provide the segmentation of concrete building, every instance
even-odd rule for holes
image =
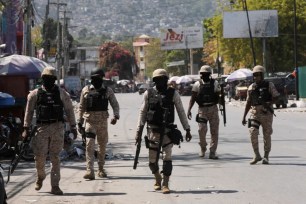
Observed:
[[[81,80],[90,79],[90,74],[93,69],[99,66],[99,49],[98,45],[93,47],[77,47],[75,51],[76,52],[75,57],[75,59],[70,59],[70,68],[69,72],[74,73],[76,74],[74,75],[80,76]]]
[[[135,39],[133,43],[133,47],[135,54],[136,62],[140,70],[139,76],[139,80],[144,82],[146,79],[146,45],[147,47],[150,43],[150,41],[152,38],[146,35],[142,35],[136,38]]]

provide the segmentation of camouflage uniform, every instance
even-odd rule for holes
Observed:
[[[185,130],[190,128],[180,97],[177,91],[176,90],[173,97],[173,101],[179,117],[183,127]],[[148,92],[147,90],[144,94],[143,98],[143,102],[141,107],[139,116],[137,129],[141,128],[140,127],[145,125],[147,119],[148,101]],[[148,124],[148,139],[152,141],[156,141],[159,142],[159,137],[160,139],[159,133],[151,131],[153,130],[151,129],[156,129],[160,127]],[[172,150],[173,144],[170,144],[163,148],[164,155],[163,160],[172,160]],[[156,160],[156,151],[152,150],[149,150],[149,162],[154,163]],[[171,130],[166,128],[164,137],[163,141],[163,145],[166,144],[170,143],[170,140],[166,133],[167,133]],[[150,147],[158,147],[158,145],[152,143]],[[156,89],[153,89],[154,92],[157,93]]]
[[[156,180],[154,187],[155,190],[161,190],[161,186],[164,194],[171,193],[168,185],[170,176],[172,172],[172,150],[173,144],[170,139],[167,133],[169,133],[171,129],[165,128],[165,133],[163,137],[162,145],[163,159],[163,170],[160,172],[163,173],[163,179],[160,174],[159,169],[157,158],[157,149],[159,148],[160,138],[159,126],[151,124],[148,121],[148,112],[150,100],[156,99],[160,102],[162,97],[155,88],[147,90],[144,94],[143,101],[140,111],[138,122],[137,131],[137,135],[139,132],[141,133],[145,123],[148,123],[147,125],[149,145],[149,165],[150,169],[154,175]],[[173,101],[173,105],[176,109],[182,125],[185,130],[190,134],[190,127],[188,123],[186,115],[178,92],[173,89],[173,95],[171,99],[169,97],[169,101],[171,100]],[[169,114],[174,116],[174,112]],[[174,107],[172,110],[170,107],[171,111],[170,112],[174,111]],[[161,183],[162,179],[163,181],[161,185]]]
[[[95,144],[95,134],[97,138],[98,148],[98,166],[100,171],[102,171],[105,163],[105,155],[106,147],[108,140],[108,127],[107,120],[109,116],[108,111],[92,111],[86,112],[86,99],[89,93],[96,93],[97,91],[92,84],[83,88],[81,95],[79,107],[79,113],[78,122],[82,124],[84,119],[85,130],[86,134],[92,133],[93,137],[89,138],[88,136],[86,139],[86,154],[87,168],[87,172],[94,175],[94,162],[95,156],[94,158]],[[108,100],[113,110],[115,118],[119,119],[119,105],[114,93],[112,89],[107,87],[106,93],[106,97]],[[102,88],[106,88],[103,86],[102,84]]]
[[[256,106],[251,106],[251,111],[250,119],[258,121],[262,127],[263,131],[264,147],[264,151],[268,153],[271,151],[271,136],[273,132],[272,126],[273,120],[273,115],[270,111],[263,107],[263,105],[258,105]],[[254,151],[258,151],[259,147],[258,146],[258,142],[259,128],[257,128],[253,126],[249,127],[249,131],[251,139],[252,146],[254,150]],[[276,89],[273,83],[269,81],[269,92],[272,96],[273,98],[278,96],[279,94]],[[249,86],[247,94],[247,101],[250,102],[251,98],[251,96],[250,98],[251,92],[255,90],[255,83],[254,83]],[[271,103],[270,108],[273,111],[273,107]]]
[[[64,125],[62,120],[57,122],[49,123],[37,123],[37,131],[32,141],[32,146],[35,157],[35,162],[37,173],[37,179],[44,180],[46,176],[45,171],[45,163],[47,155],[49,154],[52,165],[51,170],[51,186],[59,186],[60,176],[60,161],[59,154],[63,147],[64,139]],[[29,93],[27,100],[24,123],[24,127],[30,127],[32,123],[32,119],[36,108],[38,95],[38,88]],[[70,125],[76,125],[74,111],[71,99],[69,94],[63,89],[59,88],[61,101],[62,101],[65,113],[67,116]],[[44,87],[41,88],[45,91]]]
[[[216,104],[209,106],[210,105],[211,104],[207,104],[208,106],[201,107],[199,105],[198,113],[198,117],[207,120],[208,123],[209,121],[211,137],[210,148],[210,152],[215,153],[217,149],[218,144],[219,130],[219,119],[218,108]],[[199,131],[199,140],[200,140],[199,144],[202,150],[204,153],[207,149],[206,135],[208,130],[207,123],[199,122],[198,124],[199,128],[198,133]],[[199,93],[201,83],[205,83],[201,80],[201,82],[197,81],[194,85],[192,89],[192,93],[193,92]],[[219,92],[220,88],[217,81],[214,81],[215,92]]]

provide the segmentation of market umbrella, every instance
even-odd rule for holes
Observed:
[[[178,84],[192,82],[192,79],[189,77],[185,75],[180,77],[176,80],[176,84]]]
[[[225,82],[231,82],[235,81],[240,80],[252,79],[253,75],[252,71],[250,69],[244,68],[240,68],[242,69],[239,69],[230,74],[225,80]]]
[[[180,77],[178,76],[173,76],[167,81],[172,82],[176,82],[176,80]]]
[[[13,55],[8,56],[1,58],[0,59],[0,75],[26,75],[31,79],[39,78],[44,68],[48,66],[50,67],[52,66],[43,61],[37,58],[23,55],[19,55],[15,54]]]
[[[131,81],[124,79],[117,81],[118,86],[119,85],[125,86]]]

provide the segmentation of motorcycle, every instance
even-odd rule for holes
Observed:
[[[21,149],[22,149],[23,141],[21,141],[22,127],[22,123],[19,117],[7,116],[9,117],[0,116],[0,154],[4,156],[9,156],[19,154]],[[31,148],[30,147],[28,151],[23,154],[22,159],[26,160],[27,161],[32,161],[34,160],[34,156],[33,152]]]

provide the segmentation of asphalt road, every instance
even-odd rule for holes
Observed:
[[[237,102],[227,103],[227,123],[225,128],[220,117],[220,136],[218,150],[219,160],[208,160],[207,156],[203,159],[198,157],[199,151],[197,125],[194,119],[190,121],[192,137],[191,143],[183,142],[180,149],[177,145],[173,149],[173,171],[170,181],[171,194],[165,195],[160,192],[155,192],[153,188],[154,180],[148,166],[147,156],[148,152],[143,143],[138,168],[133,170],[133,157],[135,153],[134,138],[138,113],[142,100],[142,96],[135,94],[116,94],[121,107],[121,117],[116,126],[109,125],[109,140],[108,151],[113,157],[107,161],[105,166],[109,177],[104,179],[97,178],[92,181],[86,181],[82,178],[85,173],[85,162],[81,159],[62,161],[60,188],[64,191],[64,196],[55,196],[50,194],[50,162],[46,168],[48,175],[41,190],[37,192],[34,188],[35,182],[35,170],[33,162],[22,162],[11,177],[11,181],[5,186],[9,197],[8,203],[14,204],[33,203],[45,204],[50,203],[74,203],[78,204],[92,203],[119,204],[134,203],[155,204],[178,203],[182,204],[189,203],[214,203],[218,204],[229,203],[241,204],[252,203],[260,204],[289,203],[305,203],[306,193],[306,157],[305,150],[306,114],[305,109],[292,108],[277,110],[274,119],[274,132],[272,136],[272,149],[270,159],[270,165],[248,165],[253,155],[247,128],[241,125],[241,120],[244,109],[244,102]],[[184,96],[182,98],[186,111],[189,101],[189,97]],[[262,135],[260,136],[260,148],[263,155]],[[195,116],[197,107],[193,107],[193,116]],[[177,116],[176,121],[182,129]]]

